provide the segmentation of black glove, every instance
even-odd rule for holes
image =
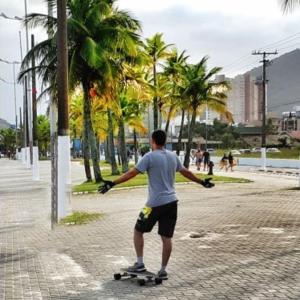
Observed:
[[[210,182],[212,179],[213,178],[206,178],[206,179],[202,181],[201,185],[206,188],[211,188],[215,186],[215,184]]]
[[[114,185],[115,187],[115,183],[111,181],[107,181],[105,180],[104,179],[103,184],[101,184],[98,188],[98,192],[102,193],[103,194],[104,194],[110,190]]]

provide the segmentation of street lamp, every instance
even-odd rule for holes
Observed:
[[[21,21],[24,19],[22,18],[17,16],[11,17],[8,16],[2,12],[1,12],[0,16],[6,19],[13,20]]]

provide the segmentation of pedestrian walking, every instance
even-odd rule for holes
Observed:
[[[210,159],[210,153],[206,150],[208,149],[206,149],[203,154],[203,160],[204,166],[203,170],[206,171],[206,168],[208,171],[208,166]]]
[[[227,172],[230,167],[231,171],[232,172],[233,172],[234,160],[234,158],[231,152],[229,152],[228,159],[228,164],[226,168],[226,170]]]
[[[196,165],[198,172],[201,168],[201,166],[203,158],[203,154],[201,150],[202,149],[198,149],[194,156],[196,160]]]
[[[228,158],[226,154],[225,152],[220,162],[220,169],[221,171],[224,167],[226,171],[227,168],[228,160]]]

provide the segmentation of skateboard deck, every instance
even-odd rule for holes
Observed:
[[[158,277],[157,276],[155,273],[149,271],[139,272],[133,272],[128,270],[128,268],[122,268],[121,271],[123,273],[115,273],[114,275],[114,279],[116,280],[120,280],[123,278],[136,278],[139,285],[141,285],[141,286],[151,282],[151,283],[160,284],[162,283],[162,279]]]

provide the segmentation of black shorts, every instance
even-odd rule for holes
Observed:
[[[177,201],[176,201],[160,206],[151,208],[149,207],[144,207],[141,211],[137,220],[135,227],[136,230],[143,233],[151,232],[157,221],[158,223],[158,234],[165,237],[171,238],[173,235],[176,223],[177,217]]]

